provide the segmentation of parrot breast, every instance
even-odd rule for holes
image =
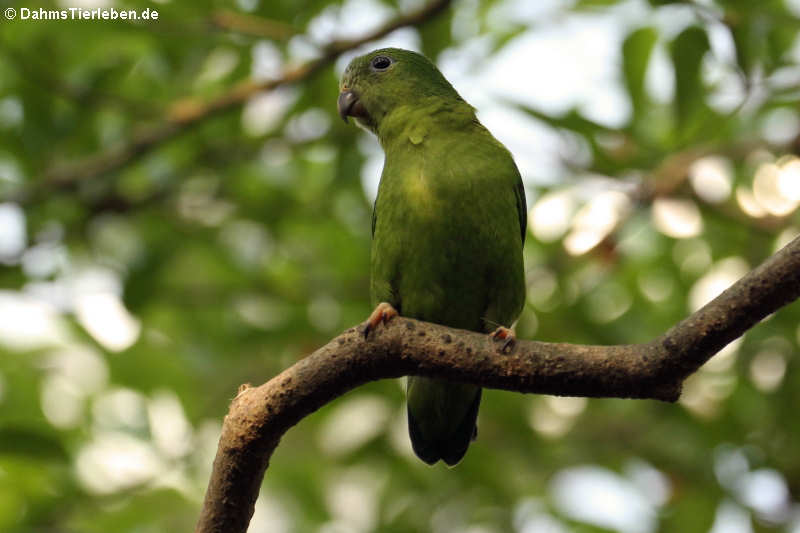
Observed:
[[[463,133],[438,138],[433,131],[426,134],[423,142],[415,143],[412,134],[401,137],[402,141],[389,147],[376,203],[372,252],[372,302],[390,302],[402,315],[468,330],[489,332],[499,325],[510,326],[520,312],[524,298],[522,252],[515,186],[519,178],[509,154],[492,138],[481,138],[483,130],[479,129],[477,140]],[[408,412],[409,430],[414,451],[425,462],[432,464],[441,459],[451,465],[461,460],[476,432],[476,420],[481,394],[480,387],[411,376],[408,380]]]

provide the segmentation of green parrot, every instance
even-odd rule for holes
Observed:
[[[510,328],[524,306],[525,288],[522,250],[526,233],[527,209],[522,179],[509,151],[477,120],[474,108],[465,102],[430,60],[415,52],[387,47],[353,59],[342,77],[337,109],[346,123],[348,116],[377,136],[386,156],[372,218],[371,299],[376,307],[365,327],[365,334],[397,314],[462,329],[488,333],[507,344],[514,342]],[[422,377],[407,378],[407,408],[410,439],[416,455],[429,465],[441,460],[452,466],[460,462],[477,433],[476,420],[482,392],[478,386]]]

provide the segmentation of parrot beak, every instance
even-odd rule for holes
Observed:
[[[348,89],[344,89],[339,95],[337,103],[338,111],[345,123],[347,123],[347,117],[352,116],[356,117],[366,115],[365,111],[355,91]]]

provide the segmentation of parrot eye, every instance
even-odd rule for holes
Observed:
[[[385,70],[393,63],[392,59],[386,56],[377,56],[372,59],[371,63],[372,69],[380,71]]]

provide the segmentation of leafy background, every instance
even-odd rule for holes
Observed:
[[[268,80],[319,55],[332,39],[355,38],[422,4],[414,1],[320,0],[152,2],[0,3],[1,7],[58,9],[76,5],[158,10],[158,22],[0,20],[0,530],[14,532],[150,532],[192,529],[200,507],[223,415],[240,382],[263,382],[368,314],[369,219],[381,158],[376,141],[336,116],[337,78],[354,51],[307,77],[198,120],[174,135],[144,147],[135,144],[174,117],[227,94],[240,80]],[[800,2],[786,1],[463,0],[420,26],[400,29],[356,51],[387,44],[416,48],[436,60],[488,126],[515,154],[526,183],[531,219],[525,254],[529,300],[517,327],[520,338],[602,344],[640,342],[661,333],[800,232],[800,115]],[[250,530],[278,532],[454,531],[495,532],[800,531],[799,307],[782,310],[721,353],[689,381],[680,403],[541,397],[487,390],[482,407],[479,438],[458,468],[428,467],[413,457],[406,438],[402,383],[387,380],[362,387],[316,412],[288,433],[272,458]]]

